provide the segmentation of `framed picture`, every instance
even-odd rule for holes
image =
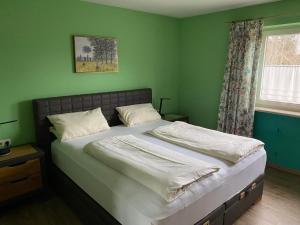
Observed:
[[[74,36],[75,64],[75,73],[94,72],[118,72],[118,61],[117,40],[114,38],[103,37],[89,36]]]

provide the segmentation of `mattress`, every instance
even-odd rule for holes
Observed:
[[[266,162],[266,153],[264,149],[260,150],[241,161],[235,164],[206,155],[186,149],[158,139],[144,133],[145,131],[170,123],[163,120],[159,120],[130,128],[122,125],[113,127],[107,131],[61,143],[56,140],[52,144],[52,158],[57,167],[59,168],[90,196],[104,208],[122,224],[127,225],[190,225],[194,224],[233,196],[255,179],[264,173]],[[89,155],[83,152],[83,147],[90,142],[105,137],[120,135],[133,134],[140,138],[163,146],[175,151],[218,165],[221,169],[216,173],[190,186],[183,195],[172,202],[168,203],[158,195],[144,186],[103,164]]]

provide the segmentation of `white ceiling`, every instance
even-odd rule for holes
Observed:
[[[91,2],[106,5],[114,6],[124,8],[152,13],[174,17],[178,17],[179,18],[192,16],[214,12],[230,9],[265,3],[278,1],[280,0],[81,0],[84,1]]]

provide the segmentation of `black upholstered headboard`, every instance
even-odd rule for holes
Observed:
[[[115,109],[118,106],[130,105],[134,104],[147,103],[152,103],[152,91],[149,87],[145,89],[141,89],[121,91],[98,93],[78,95],[69,96],[55,97],[40,99],[33,100],[33,108],[35,125],[36,137],[37,146],[45,150],[49,150],[51,142],[53,139],[53,135],[49,131],[50,122],[48,121],[47,116],[49,115],[73,112],[84,111],[100,107],[110,126],[113,126],[121,124],[120,120],[118,118],[117,113]]]

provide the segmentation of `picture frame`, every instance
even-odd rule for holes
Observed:
[[[118,72],[118,52],[117,39],[112,37],[106,37],[82,35],[73,35],[74,47],[75,72],[76,73],[85,73],[98,72],[102,73],[107,72]]]

